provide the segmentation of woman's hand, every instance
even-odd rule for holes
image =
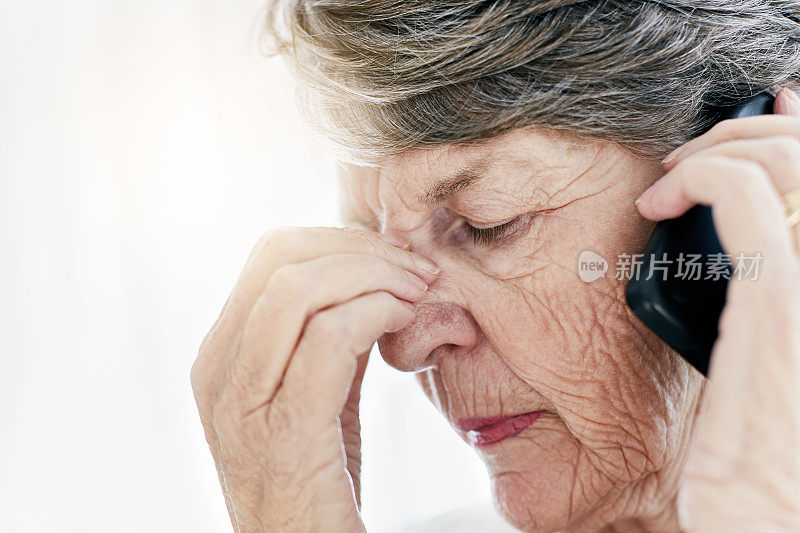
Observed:
[[[371,232],[326,228],[282,228],[266,234],[255,247],[221,314],[204,341],[192,370],[192,383],[205,432],[216,465],[230,516],[236,531],[363,531],[358,509],[360,458],[358,407],[360,385],[370,348],[383,332],[403,329],[414,319],[414,304],[422,299],[439,269],[429,260],[395,246]]]
[[[667,173],[641,196],[637,204],[641,214],[652,221],[677,217],[697,203],[712,206],[715,225],[724,249],[734,260],[739,252],[749,255],[760,252],[762,257],[758,279],[731,279],[704,394],[705,412],[700,419],[697,435],[690,449],[678,502],[685,525],[690,532],[733,531],[800,531],[800,258],[798,254],[799,227],[787,228],[780,195],[800,188],[800,99],[785,88],[776,96],[775,114],[724,121],[669,155],[663,163]]]

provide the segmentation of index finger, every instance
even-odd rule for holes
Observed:
[[[377,232],[350,228],[312,227],[281,227],[267,232],[261,237],[251,253],[246,264],[212,330],[224,329],[233,324],[243,323],[273,272],[282,265],[304,262],[335,253],[359,253],[375,255],[415,274],[429,284],[434,280],[439,270],[438,266],[427,258],[413,252],[396,247],[382,240]]]

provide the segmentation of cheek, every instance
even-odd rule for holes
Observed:
[[[586,186],[592,193],[541,217],[533,228],[528,253],[517,250],[516,270],[508,277],[495,276],[491,299],[480,299],[484,307],[476,318],[485,334],[496,347],[499,355],[514,372],[558,406],[564,419],[589,419],[605,424],[622,423],[660,402],[661,381],[666,379],[659,356],[664,353],[665,345],[633,316],[624,299],[625,282],[615,279],[618,255],[641,252],[653,224],[640,216],[633,203],[638,193],[663,171],[633,160],[614,168],[618,173],[611,186]],[[578,265],[579,256],[587,249],[601,255],[609,265],[605,276],[590,283],[581,281]]]
[[[640,252],[652,229],[652,223],[640,217],[633,204],[638,184],[623,183],[597,196],[593,201],[577,202],[567,210],[557,211],[542,218],[537,229],[539,243],[518,263],[528,265],[506,278],[495,277],[496,288],[492,300],[484,303],[488,308],[478,320],[485,334],[502,349],[497,350],[522,377],[541,386],[543,395],[550,387],[552,396],[563,392],[565,409],[574,403],[567,398],[571,388],[579,387],[591,398],[608,398],[605,403],[613,403],[619,398],[622,385],[635,389],[641,381],[635,374],[648,371],[641,364],[648,352],[663,351],[664,345],[632,315],[624,298],[625,282],[615,279],[618,255]],[[591,282],[580,281],[579,258],[587,249],[599,255],[608,263],[605,275]],[[611,412],[613,405],[604,405],[603,409]]]
[[[675,412],[665,392],[681,370],[672,358],[663,359],[666,353],[660,340],[638,323],[622,300],[622,286],[614,280],[584,284],[572,273],[554,267],[543,270],[538,276],[506,283],[507,297],[490,313],[496,318],[485,321],[484,332],[496,347],[505,364],[534,390],[549,401],[567,429],[590,454],[602,454],[602,464],[607,474],[617,479],[627,478],[659,467],[654,463],[665,457],[668,437],[664,430],[675,420]]]
[[[561,270],[556,267],[549,267],[542,270],[536,277],[514,282],[508,296],[493,311],[484,324],[484,332],[498,347],[498,351],[511,367],[527,381],[540,384],[542,388],[550,387],[554,392],[571,387],[607,387],[610,381],[617,381],[619,373],[624,372],[641,347],[631,342],[639,336],[618,298],[615,289],[607,284],[603,291],[598,285],[587,285],[571,276],[557,276]]]

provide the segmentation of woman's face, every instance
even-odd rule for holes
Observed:
[[[412,250],[432,258],[442,268],[410,327],[379,339],[380,352],[389,364],[401,370],[416,372],[424,391],[466,441],[470,442],[488,465],[497,506],[510,522],[526,530],[589,529],[621,518],[657,514],[674,495],[702,378],[633,316],[624,301],[625,281],[616,280],[618,255],[640,252],[653,226],[638,215],[633,200],[663,173],[659,163],[640,159],[613,143],[573,138],[525,128],[476,144],[413,151],[385,160],[379,169],[350,169],[343,177],[343,208],[347,221],[409,238]],[[578,257],[588,249],[608,260],[608,272],[594,282],[583,282],[578,273]],[[498,427],[465,431],[493,421],[480,419],[538,412]],[[514,435],[514,423],[526,428]]]

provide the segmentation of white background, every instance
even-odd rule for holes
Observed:
[[[336,225],[335,166],[301,132],[288,77],[279,60],[261,57],[256,43],[261,1],[199,0],[90,0],[23,2],[0,1],[0,393],[0,532],[206,532],[231,530],[194,404],[187,375],[201,339],[216,317],[254,242],[265,229],[280,225]],[[373,356],[364,391],[364,517],[370,531],[390,531],[452,509],[489,502],[488,483],[482,465],[422,396],[411,376],[399,374]]]

